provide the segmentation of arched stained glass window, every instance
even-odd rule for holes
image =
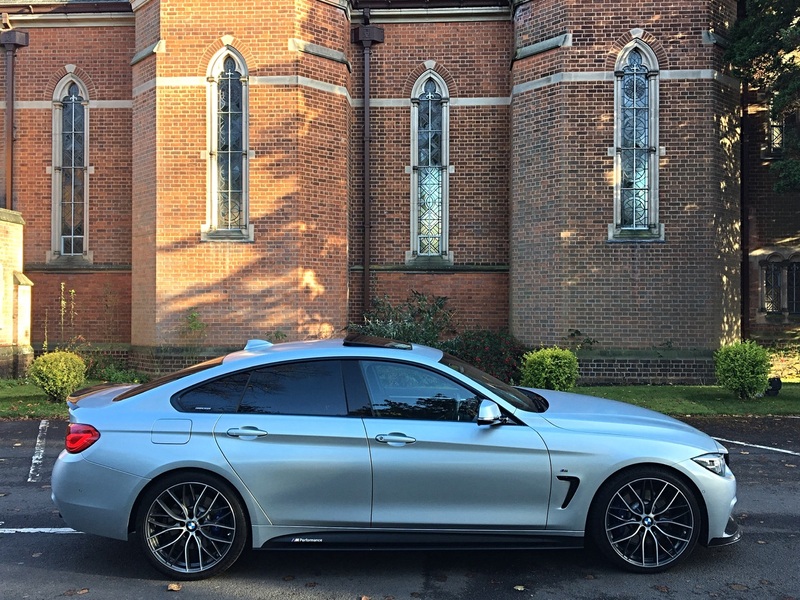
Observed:
[[[622,142],[620,147],[621,161],[621,223],[622,228],[645,229],[651,224],[649,210],[649,197],[650,154],[655,151],[650,142],[649,112],[650,108],[649,88],[647,80],[649,69],[642,62],[642,55],[637,49],[629,53],[627,64],[623,67],[621,120]]]
[[[779,258],[769,260],[763,263],[764,293],[762,311],[769,313],[781,313],[783,304],[782,300],[783,292],[783,274],[784,266],[783,262]]]
[[[241,229],[242,223],[244,149],[243,144],[243,133],[244,117],[242,99],[243,94],[242,75],[238,70],[236,62],[231,56],[224,59],[224,68],[220,76],[218,86],[217,178],[218,229]]]
[[[79,257],[84,261],[91,263],[93,259],[89,244],[89,178],[91,171],[89,164],[89,101],[86,85],[71,71],[55,87],[52,98],[52,160],[50,169],[51,175],[51,244],[46,258],[47,262],[57,261],[71,257]]]
[[[621,52],[617,63],[615,91],[615,189],[614,224],[609,229],[609,240],[663,240],[663,227],[658,222],[658,163],[659,155],[658,132],[658,67],[654,52],[639,39],[630,44]]]
[[[84,100],[76,83],[71,83],[62,101],[61,154],[60,174],[61,180],[60,251],[62,255],[82,255],[84,251],[85,223],[86,171],[86,127]]]
[[[411,128],[412,132],[412,197],[411,248],[406,260],[413,260],[418,257],[443,257],[449,260],[448,243],[448,176],[449,172],[448,155],[448,120],[449,116],[447,90],[443,80],[435,72],[429,71],[419,78],[414,87],[412,102]]]
[[[202,226],[203,240],[245,241],[252,240],[252,226],[248,221],[248,102],[247,69],[243,59],[233,48],[226,46],[212,59],[209,69],[209,138],[208,165],[210,186],[208,196],[207,223]]]
[[[418,142],[418,201],[419,205],[418,224],[418,254],[423,255],[440,255],[442,248],[443,169],[442,140],[442,96],[438,91],[437,85],[432,79],[428,79],[419,98],[419,104],[417,128]]]

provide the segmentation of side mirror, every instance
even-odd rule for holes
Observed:
[[[496,425],[503,422],[502,414],[498,405],[494,402],[485,399],[480,403],[477,419],[477,425]]]

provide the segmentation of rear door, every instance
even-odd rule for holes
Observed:
[[[236,411],[221,415],[214,428],[214,436],[224,456],[262,507],[273,525],[369,526],[371,504],[371,474],[369,450],[360,418],[348,417],[340,362],[335,360],[295,362],[265,367],[247,373]]]

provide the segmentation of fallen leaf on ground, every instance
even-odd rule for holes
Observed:
[[[525,586],[521,585],[518,585],[513,587],[513,589],[517,591],[524,591],[526,590]]]
[[[182,587],[180,583],[170,583],[167,587],[167,591],[172,591],[174,592],[181,591]]]

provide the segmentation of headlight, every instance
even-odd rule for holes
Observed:
[[[712,453],[693,458],[694,462],[701,466],[718,475],[724,476],[726,472],[726,463],[724,454]]]

